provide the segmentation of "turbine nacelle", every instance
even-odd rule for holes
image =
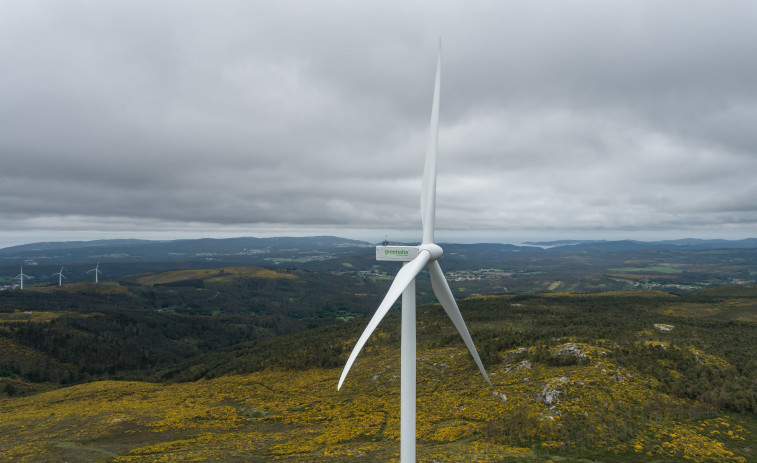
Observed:
[[[428,251],[430,257],[427,261],[431,262],[437,260],[443,255],[443,251],[441,247],[433,243],[429,243],[416,246],[376,246],[376,260],[381,261],[410,262],[420,255],[421,252]]]

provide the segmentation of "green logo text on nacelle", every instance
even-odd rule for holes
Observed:
[[[386,261],[401,261],[406,262],[411,260],[418,256],[419,252],[417,246],[376,246],[376,259]]]

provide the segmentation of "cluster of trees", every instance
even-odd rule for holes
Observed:
[[[700,316],[707,307],[724,307],[730,299],[699,294],[686,296],[622,293],[622,295],[509,296],[476,298],[460,301],[460,306],[484,365],[497,365],[504,361],[503,352],[521,347],[529,347],[515,359],[551,366],[579,365],[586,360],[579,357],[554,355],[554,346],[562,342],[586,342],[606,349],[607,359],[627,369],[656,378],[660,392],[697,400],[704,404],[741,412],[757,412],[757,323]],[[343,365],[365,324],[365,318],[287,336],[242,344],[193,359],[178,367],[164,372],[164,379],[187,380],[236,373],[260,371],[267,368],[298,369],[317,367],[337,367]],[[418,349],[458,346],[463,342],[439,305],[419,308]],[[399,311],[393,311],[384,319],[368,346],[398,348],[400,342]],[[667,315],[671,307],[686,308],[696,304],[688,315]],[[671,332],[663,332],[653,328],[656,323],[669,323],[675,327]]]
[[[472,336],[481,344],[490,363],[497,352],[519,346],[552,346],[557,339],[568,338],[606,347],[610,359],[631,370],[651,375],[657,379],[662,392],[741,412],[757,412],[757,323],[733,320],[725,316],[702,316],[711,310],[724,312],[730,302],[744,296],[729,297],[721,289],[721,296],[715,297],[702,293],[673,297],[664,294],[634,296],[632,292],[619,296],[608,295],[566,296],[520,296],[506,299],[486,298],[465,301],[460,308],[473,322]],[[581,360],[575,358],[555,357],[547,348],[533,349],[529,354],[530,361],[558,365]],[[661,332],[653,327],[662,322],[672,324],[675,328],[669,332]],[[487,322],[507,325],[503,330],[486,329]]]
[[[242,276],[219,280],[194,278],[153,286],[125,283],[112,292],[103,287],[85,286],[79,291],[0,291],[0,312],[52,312],[56,316],[43,319],[0,323],[0,341],[19,348],[0,350],[0,372],[6,377],[13,375],[27,381],[66,384],[103,378],[153,379],[155,372],[195,356],[253,340],[263,340],[339,322],[340,318],[348,318],[369,311],[376,302],[376,281],[291,270],[288,278],[258,278]]]

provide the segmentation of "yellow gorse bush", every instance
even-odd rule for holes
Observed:
[[[378,350],[360,357],[341,391],[335,389],[341,369],[314,369],[303,371],[265,371],[186,383],[162,384],[122,381],[107,381],[85,384],[25,397],[0,397],[0,461],[37,462],[84,455],[96,455],[100,460],[117,462],[202,461],[252,457],[289,461],[328,461],[361,457],[368,461],[397,461],[399,446],[399,354]],[[419,352],[417,419],[418,461],[497,461],[506,456],[531,458],[534,451],[558,451],[582,446],[602,446],[612,451],[632,453],[644,458],[663,457],[694,461],[745,462],[728,446],[752,438],[745,426],[713,411],[704,419],[693,419],[678,412],[695,405],[656,391],[656,380],[607,361],[603,348],[588,344],[574,343],[588,358],[587,362],[555,368],[541,363],[515,365],[506,359],[488,369],[495,388],[489,388],[476,371],[465,348],[442,348]],[[565,345],[564,339],[547,348],[553,350]],[[544,399],[546,390],[552,395],[551,403]]]

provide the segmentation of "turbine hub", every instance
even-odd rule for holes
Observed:
[[[418,246],[419,251],[428,250],[431,256],[429,262],[437,260],[443,255],[443,251],[441,247],[433,243],[426,243]]]

